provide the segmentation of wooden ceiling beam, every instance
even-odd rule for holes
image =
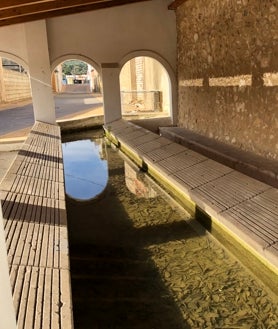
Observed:
[[[0,26],[8,25],[49,18],[58,16],[71,14],[100,9],[129,4],[137,2],[149,1],[151,0],[54,0],[32,1],[32,4],[27,5],[27,2],[31,2],[25,0],[24,5],[11,9],[1,9],[2,6],[0,4]],[[11,0],[10,4],[15,1]],[[10,1],[5,1],[8,3]]]
[[[12,8],[17,7],[23,5],[31,5],[37,3],[48,2],[52,2],[56,0],[1,0],[0,5],[0,11],[1,9]]]
[[[94,5],[98,3],[106,3],[114,1],[112,0],[85,0],[81,3],[75,0],[52,0],[50,1],[45,1],[35,2],[31,4],[27,4],[19,5],[15,7],[11,7],[4,9],[0,9],[0,19],[5,18],[7,19],[16,17],[23,16],[48,12],[59,10],[64,10],[68,8],[73,8],[81,6],[83,7],[86,6]]]
[[[172,2],[168,7],[169,10],[175,10],[181,5],[188,0],[176,0]]]

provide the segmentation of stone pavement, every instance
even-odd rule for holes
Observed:
[[[8,110],[11,109],[16,108],[22,106],[28,105],[28,104],[32,103],[32,100],[30,99],[25,100],[16,102],[2,103],[0,103],[0,111]]]
[[[21,102],[5,104],[0,104],[0,114],[1,118],[0,125],[0,142],[14,142],[14,139],[24,141],[24,139],[28,134],[34,122],[34,118],[31,99]],[[80,119],[85,119],[90,117],[103,115],[102,98],[100,94],[80,94],[76,95],[68,94],[59,94],[55,96],[55,105],[57,122],[62,122]]]

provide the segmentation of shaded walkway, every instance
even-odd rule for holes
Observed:
[[[103,109],[102,96],[99,94],[57,94],[55,97],[56,118],[60,120],[64,119],[68,120],[74,118],[86,117],[103,114]],[[7,105],[0,107],[0,139],[11,138],[26,137],[34,123],[33,103],[22,102],[17,104],[11,104],[15,107],[7,107]]]

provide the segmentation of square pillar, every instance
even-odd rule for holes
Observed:
[[[51,72],[48,47],[46,24],[45,20],[40,20],[38,21],[30,22],[25,24],[25,33],[30,77],[32,94],[34,113],[35,120],[47,123],[54,124],[56,123],[55,105],[51,83]]]
[[[104,109],[104,123],[106,124],[122,118],[121,109],[120,79],[119,77],[120,73],[120,69],[118,63],[104,63],[101,65],[102,71],[103,97]]]

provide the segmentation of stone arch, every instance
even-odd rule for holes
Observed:
[[[29,70],[29,66],[25,60],[15,54],[3,51],[0,51],[0,64],[2,67],[2,59],[6,59],[15,63],[23,68],[23,72],[20,68],[20,72],[16,72],[13,70],[6,69],[4,70],[1,69],[1,80],[3,79],[1,84],[0,97],[0,102],[8,102],[6,103],[25,101],[28,99],[32,99],[31,82],[31,78]]]
[[[53,71],[56,67],[58,65],[63,62],[67,60],[76,59],[83,61],[93,66],[98,72],[101,76],[101,68],[99,64],[92,59],[86,56],[80,54],[76,54],[72,53],[74,54],[66,54],[61,56],[57,58],[51,62],[51,70]]]
[[[174,71],[170,64],[161,56],[157,53],[153,51],[147,50],[137,50],[129,53],[124,56],[119,63],[120,70],[129,60],[130,60],[136,57],[149,57],[154,59],[158,61],[165,69],[168,74],[169,82],[170,103],[170,114],[172,119],[172,123],[176,125],[177,119],[177,87],[176,76]]]
[[[88,57],[81,54],[69,53],[71,54],[67,54],[60,56],[53,61],[52,62],[50,66],[51,66],[51,70],[52,74],[51,78],[51,82],[53,90],[56,90],[58,84],[58,90],[60,90],[61,86],[60,80],[62,80],[62,75],[59,76],[59,78],[55,77],[54,72],[55,68],[60,64],[68,60],[79,60],[88,64],[92,66],[96,71],[98,75],[99,79],[98,83],[100,91],[101,89],[102,91],[102,83],[101,68],[99,64],[92,59]]]
[[[20,65],[26,69],[26,71],[29,71],[29,66],[27,62],[25,60],[18,56],[14,54],[6,52],[0,51],[0,57],[2,58],[6,58],[11,60],[15,62]]]

